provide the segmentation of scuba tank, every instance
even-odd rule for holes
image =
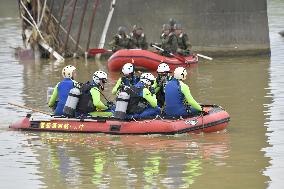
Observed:
[[[74,88],[70,90],[68,97],[63,110],[64,115],[68,117],[75,117],[76,108],[81,94],[80,89],[76,88]]]
[[[126,115],[126,113],[130,97],[130,96],[127,92],[123,91],[121,91],[118,95],[116,101],[116,106],[114,114],[114,117],[118,119],[125,119]]]
[[[53,87],[48,87],[47,92],[47,102],[48,104],[53,93],[54,89]]]

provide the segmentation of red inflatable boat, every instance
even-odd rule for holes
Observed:
[[[99,118],[95,117],[82,119],[65,118],[61,118],[51,117],[43,119],[38,119],[32,118],[30,114],[24,118],[10,125],[10,128],[15,129],[34,131],[46,131],[69,132],[101,133],[118,134],[177,134],[193,132],[197,133],[202,132],[214,132],[219,131],[225,129],[228,125],[230,118],[229,114],[221,107],[216,105],[208,105],[207,107],[209,111],[206,115],[200,113],[200,114],[188,118],[176,119],[166,119],[158,117],[152,119],[136,120],[126,121],[116,120],[113,118]]]
[[[187,67],[198,62],[198,56],[193,55],[191,56],[175,58],[177,57],[168,57],[162,56],[156,53],[145,50],[135,49],[123,49],[125,50],[120,50],[114,53],[108,60],[108,67],[110,71],[120,71],[124,64],[127,63],[133,63],[135,66],[140,67],[146,68],[148,70],[156,71],[158,66],[160,62],[164,62],[168,64],[169,65],[171,69],[173,69],[180,66],[185,67]],[[186,61],[181,61],[181,59],[183,59]]]

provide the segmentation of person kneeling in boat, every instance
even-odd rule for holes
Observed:
[[[174,25],[175,33],[177,37],[178,44],[177,53],[183,56],[188,56],[190,55],[190,51],[192,46],[189,41],[188,36],[187,34],[183,32],[183,29],[181,24],[176,24]]]
[[[104,89],[105,84],[107,81],[107,74],[103,71],[96,71],[93,75],[93,82],[92,87],[90,90],[90,92],[95,111],[88,113],[92,116],[108,117],[112,116],[113,112],[112,107],[113,104],[108,102],[108,103],[106,106],[101,100],[101,93],[103,97],[104,96],[101,91],[105,90]]]
[[[170,56],[169,53],[171,53],[175,54],[177,50],[178,46],[177,37],[175,33],[170,31],[170,25],[168,24],[164,24],[163,27],[163,32],[160,37],[161,41],[161,45],[160,45],[163,50],[164,48],[164,51],[160,52],[163,56]]]
[[[164,107],[165,97],[165,91],[164,93],[166,83],[172,79],[172,78],[170,75],[170,68],[167,63],[161,62],[157,69],[157,75],[158,75],[153,85],[153,89],[154,88],[157,100],[158,106],[162,108]]]
[[[165,89],[165,115],[168,116],[173,117],[186,116],[202,111],[202,107],[196,102],[192,96],[190,91],[189,86],[182,82],[186,79],[187,73],[186,69],[182,67],[179,67],[175,69],[174,74],[174,78],[166,84]]]
[[[134,49],[138,49],[147,50],[148,48],[148,44],[146,39],[146,35],[143,32],[143,28],[141,26],[135,25],[133,26],[133,30],[130,34],[131,44],[131,48]]]
[[[139,77],[135,75],[135,72],[134,65],[130,63],[127,63],[123,66],[122,71],[123,76],[120,78],[118,80],[116,84],[112,90],[112,94],[114,95],[118,93],[123,86],[133,86],[137,84],[138,83],[140,79]]]
[[[56,85],[54,89],[51,97],[48,104],[50,108],[51,108],[55,109],[54,113],[56,116],[60,116],[64,115],[63,110],[67,100],[70,90],[73,89],[78,82],[74,81],[74,79],[76,76],[76,69],[74,66],[70,65],[67,66],[62,69],[62,75],[64,79]]]
[[[115,52],[121,49],[130,49],[131,47],[131,41],[130,37],[126,34],[126,29],[127,31],[126,27],[122,26],[121,25],[118,29],[118,33],[114,36],[112,41],[108,44],[111,46],[113,52]]]
[[[130,94],[130,97],[127,109],[127,117],[130,118],[142,118],[153,117],[160,114],[160,109],[157,104],[156,94],[151,93],[150,89],[153,84],[155,80],[155,77],[150,73],[143,73],[140,78],[140,80],[136,85],[132,87],[128,87],[128,90]]]

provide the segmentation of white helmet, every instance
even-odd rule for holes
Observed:
[[[154,83],[155,79],[154,75],[150,73],[143,73],[140,77],[140,81],[147,85],[152,85]]]
[[[183,67],[177,67],[174,72],[174,78],[175,78],[179,80],[185,80],[187,75],[187,72],[185,68]]]
[[[70,65],[66,66],[65,66],[62,71],[62,74],[63,78],[70,78],[71,80],[73,73],[76,69],[74,66]]]
[[[103,71],[96,71],[93,75],[93,79],[94,83],[99,84],[100,84],[100,80],[101,81],[104,83],[106,83],[107,79],[107,73],[106,73]]]
[[[157,69],[157,72],[160,73],[170,72],[170,68],[168,64],[162,62],[161,65],[160,63]]]
[[[122,68],[122,72],[124,75],[128,75],[132,73],[134,73],[134,67],[132,63],[126,63]]]

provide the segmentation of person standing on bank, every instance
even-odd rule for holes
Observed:
[[[78,82],[74,81],[74,80],[76,76],[76,69],[74,66],[70,65],[67,66],[62,69],[62,75],[64,79],[56,85],[54,89],[51,97],[48,104],[49,107],[55,109],[55,112],[54,112],[56,116],[60,116],[63,115],[63,110],[67,100],[70,90],[73,89]],[[56,103],[57,101],[57,105]]]
[[[168,116],[175,117],[184,116],[188,116],[188,115],[196,112],[203,111],[201,106],[196,102],[192,96],[190,91],[189,86],[182,82],[186,79],[187,73],[186,69],[182,67],[177,67],[174,72],[174,78],[167,83],[165,87],[165,115]]]
[[[131,47],[131,41],[129,35],[126,34],[126,29],[127,31],[126,27],[122,26],[121,25],[118,29],[118,33],[114,36],[112,41],[108,44],[111,46],[113,52],[115,52],[121,49],[130,49]]]
[[[190,55],[190,51],[192,46],[190,42],[187,34],[183,32],[183,29],[181,24],[175,24],[174,27],[176,36],[177,36],[178,45],[177,52],[178,53],[184,56],[186,56]]]
[[[133,30],[130,34],[131,44],[132,42],[131,48],[135,49],[139,49],[146,50],[148,49],[148,44],[146,39],[146,35],[144,34],[143,29],[141,26],[135,25],[133,26]]]

